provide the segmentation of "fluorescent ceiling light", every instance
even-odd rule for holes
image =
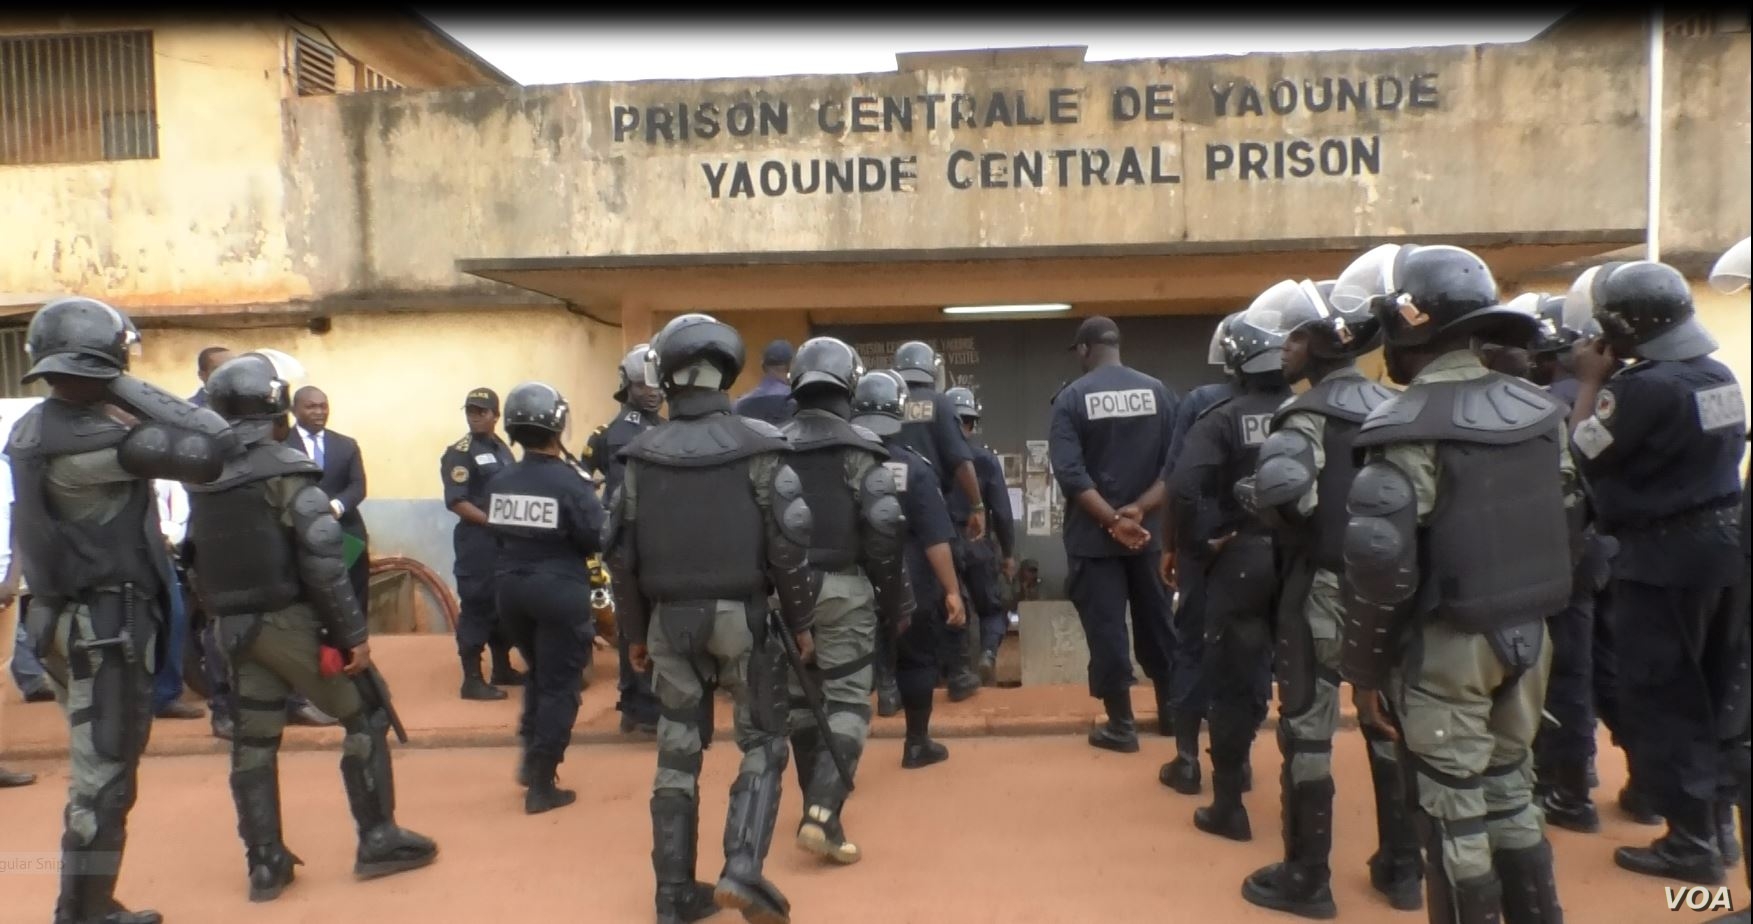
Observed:
[[[989,305],[969,306],[951,306],[942,308],[942,313],[949,315],[970,315],[1024,313],[1043,313],[1062,312],[1070,310],[1070,304],[1052,303],[1050,304]]]

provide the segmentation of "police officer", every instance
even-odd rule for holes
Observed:
[[[1202,611],[1203,592],[1202,570],[1194,567],[1182,572],[1177,566],[1177,550],[1181,540],[1176,531],[1180,519],[1175,514],[1175,499],[1171,491],[1163,507],[1160,532],[1163,548],[1158,574],[1166,587],[1174,591],[1171,616],[1171,658],[1168,702],[1159,702],[1159,734],[1178,737],[1177,752],[1189,756],[1177,764],[1179,771],[1172,778],[1176,790],[1192,796],[1201,790],[1197,756],[1200,731],[1207,702],[1206,688],[1200,678],[1200,664],[1204,653]],[[1197,417],[1212,405],[1235,395],[1239,371],[1225,365],[1226,352],[1217,350],[1209,361],[1222,369],[1226,381],[1196,386],[1176,404],[1171,430],[1170,445],[1162,477],[1167,486],[1187,435]],[[1216,340],[1242,312],[1228,314],[1219,324]]]
[[[997,455],[990,447],[976,442],[974,436],[980,420],[981,408],[972,391],[963,386],[945,392],[954,401],[963,432],[972,450],[983,500],[989,515],[989,530],[986,538],[969,543],[968,591],[979,619],[978,641],[980,652],[978,668],[983,683],[991,684],[994,679],[997,653],[1008,628],[1008,609],[1002,584],[1015,570],[1014,547],[1014,525],[1001,463]],[[949,499],[954,519],[956,507],[966,508],[965,499],[956,494]]]
[[[592,484],[565,457],[561,441],[569,419],[569,407],[559,392],[542,382],[524,382],[506,397],[506,433],[524,449],[523,458],[493,476],[488,483],[488,524],[499,545],[496,577],[498,610],[530,671],[517,734],[524,747],[517,780],[526,787],[525,812],[532,815],[573,803],[576,793],[555,787],[556,767],[563,761],[580,702],[582,672],[592,650],[594,616],[589,606],[590,574],[586,560],[599,551],[605,514]]]
[[[1618,647],[1621,707],[1629,729],[1629,754],[1641,785],[1667,823],[1667,834],[1646,848],[1619,848],[1614,861],[1631,871],[1711,885],[1724,877],[1723,843],[1734,841],[1732,814],[1718,815],[1714,805],[1728,802],[1726,757],[1737,730],[1729,726],[1748,702],[1744,683],[1735,690],[1746,661],[1745,646],[1725,644],[1745,617],[1735,612],[1734,587],[1742,577],[1744,561],[1738,536],[1741,484],[1738,476],[1746,427],[1745,397],[1729,369],[1709,355],[1718,345],[1696,320],[1689,284],[1665,263],[1611,262],[1585,272],[1572,287],[1564,308],[1574,327],[1592,315],[1604,334],[1578,348],[1575,362],[1580,391],[1571,418],[1580,467],[1590,483],[1601,529],[1618,540],[1609,605]],[[1614,357],[1632,358],[1633,364],[1613,372]]]
[[[1281,368],[1283,333],[1251,324],[1244,312],[1216,328],[1209,356],[1234,371],[1235,395],[1210,406],[1191,426],[1170,479],[1177,539],[1177,574],[1198,573],[1198,596],[1193,603],[1205,646],[1188,701],[1206,706],[1213,771],[1214,805],[1195,811],[1195,824],[1203,830],[1239,841],[1251,839],[1249,820],[1239,796],[1252,787],[1248,755],[1256,729],[1263,722],[1270,678],[1269,628],[1276,591],[1276,564],[1272,532],[1239,503],[1235,483],[1254,472],[1273,414],[1290,394]],[[1178,756],[1159,770],[1159,781],[1182,793],[1198,793],[1198,716],[1181,713],[1175,724]]]
[[[126,836],[126,816],[135,802],[138,760],[145,749],[152,717],[150,694],[154,665],[166,655],[161,642],[172,572],[159,526],[153,478],[195,483],[212,479],[236,438],[219,417],[125,373],[140,335],[126,315],[97,300],[69,296],[51,301],[34,315],[25,338],[31,366],[22,382],[47,381],[50,395],[16,421],[6,448],[15,488],[14,537],[31,598],[25,616],[27,639],[44,663],[45,675],[69,720],[71,776],[62,847],[61,887],[55,913],[56,924],[156,924],[162,917],[154,911],[130,912],[113,898]]]
[[[618,384],[613,396],[620,405],[615,418],[592,433],[580,455],[583,466],[602,477],[602,498],[609,501],[620,485],[626,462],[617,454],[638,435],[664,421],[659,412],[663,402],[663,392],[643,380],[645,359],[650,345],[643,343],[634,346],[623,358],[618,368]],[[623,733],[634,732],[655,733],[659,707],[648,673],[634,670],[628,656],[629,641],[625,633],[616,631],[619,665],[617,710],[621,713],[620,728]],[[702,703],[710,709],[710,697]]]
[[[846,343],[826,336],[805,341],[798,349],[789,373],[796,414],[782,429],[794,452],[789,463],[798,477],[813,520],[809,564],[823,579],[814,607],[813,633],[816,658],[810,670],[815,688],[821,692],[828,729],[820,728],[796,677],[791,683],[790,735],[804,801],[804,816],[797,833],[797,844],[805,850],[843,864],[855,863],[862,854],[845,836],[840,813],[849,792],[829,749],[839,753],[848,769],[855,772],[869,731],[876,633],[892,633],[914,608],[902,554],[907,524],[886,460],[891,457],[875,432],[849,424],[853,384],[863,372],[857,353]]]
[[[1364,460],[1348,494],[1344,562],[1348,591],[1341,674],[1353,686],[1360,724],[1391,732],[1378,690],[1391,700],[1429,862],[1426,900],[1432,922],[1554,922],[1562,920],[1541,813],[1532,800],[1531,742],[1538,727],[1551,655],[1544,621],[1566,603],[1570,593],[1574,473],[1563,437],[1563,406],[1527,382],[1486,371],[1470,347],[1477,340],[1522,345],[1533,336],[1534,317],[1499,303],[1496,283],[1479,257],[1458,247],[1388,244],[1370,251],[1342,272],[1331,299],[1342,312],[1368,305],[1384,325],[1386,371],[1407,390],[1371,411],[1354,441]]]
[[[1736,718],[1739,723],[1725,723],[1725,730],[1735,733],[1728,760],[1738,790],[1744,870],[1749,886],[1753,888],[1753,854],[1745,848],[1753,846],[1753,746],[1749,740],[1749,716],[1744,710]],[[1740,638],[1735,640],[1745,652],[1749,637],[1753,635],[1753,522],[1753,495],[1744,479],[1740,522],[1742,550],[1744,562],[1735,610],[1740,628]],[[1711,271],[1710,282],[1720,292],[1731,294],[1746,290],[1753,275],[1753,239],[1743,239],[1721,256]],[[1712,924],[1747,923],[1749,916],[1744,910],[1714,919]],[[1744,686],[1739,693],[1744,706],[1748,694]],[[1744,670],[1739,679],[1746,683],[1747,676]]]
[[[1379,323],[1364,309],[1343,316],[1326,301],[1334,283],[1284,280],[1265,291],[1244,314],[1244,322],[1284,335],[1282,367],[1287,382],[1308,382],[1310,388],[1285,403],[1273,415],[1270,434],[1260,449],[1257,471],[1238,490],[1245,503],[1277,531],[1282,581],[1277,615],[1278,741],[1283,759],[1282,776],[1285,859],[1255,872],[1243,885],[1243,896],[1251,903],[1312,918],[1332,918],[1336,913],[1330,885],[1334,783],[1330,754],[1340,711],[1339,671],[1345,499],[1356,471],[1351,444],[1368,412],[1392,397],[1394,392],[1362,376],[1354,357],[1377,347]],[[1410,820],[1393,740],[1374,727],[1363,728],[1375,797],[1379,849],[1369,862],[1372,885],[1402,911],[1421,907],[1419,846]]]
[[[1082,321],[1071,345],[1085,374],[1062,388],[1053,400],[1049,429],[1049,458],[1067,504],[1063,538],[1068,559],[1067,590],[1076,608],[1090,649],[1089,692],[1106,706],[1107,720],[1087,735],[1091,746],[1126,753],[1139,750],[1129,689],[1136,682],[1127,650],[1127,611],[1132,615],[1132,641],[1138,660],[1155,687],[1159,704],[1167,701],[1171,643],[1165,592],[1154,571],[1158,545],[1142,521],[1165,498],[1161,477],[1169,442],[1169,428],[1176,398],[1159,380],[1121,364],[1119,327],[1109,318],[1094,316]]]
[[[806,658],[812,654],[811,619],[822,581],[808,566],[811,514],[796,473],[787,464],[788,445],[776,427],[732,414],[727,391],[743,367],[744,349],[736,330],[704,314],[685,314],[670,321],[653,340],[644,380],[662,386],[673,419],[640,435],[620,453],[628,465],[612,505],[605,547],[619,616],[628,633],[635,667],[655,666],[654,686],[662,706],[658,726],[658,764],[651,803],[659,922],[693,921],[712,913],[711,903],[741,910],[751,921],[789,921],[789,902],[761,873],[779,806],[782,777],[788,758],[785,662],[767,614],[768,591],[776,592],[784,626]],[[729,688],[735,697],[736,738],[744,756],[730,795],[724,839],[725,868],[715,888],[695,881],[701,698],[712,680]]]
[[[954,402],[937,388],[943,372],[942,360],[928,344],[914,340],[897,347],[891,368],[909,385],[901,441],[928,462],[938,474],[940,489],[946,498],[959,489],[966,506],[950,509],[959,537],[952,547],[960,584],[970,584],[968,542],[979,540],[985,534],[986,510],[974,464],[974,451],[959,425]],[[976,694],[982,683],[969,661],[965,625],[949,626],[941,638],[946,666],[948,693],[951,701],[962,701]]]
[[[1553,648],[1545,711],[1554,720],[1543,724],[1535,739],[1536,795],[1548,824],[1585,833],[1599,831],[1599,818],[1590,793],[1596,747],[1594,689],[1594,662],[1596,603],[1606,585],[1614,541],[1597,533],[1591,516],[1583,529],[1583,553],[1574,573],[1571,600],[1547,621]],[[1581,332],[1567,325],[1563,316],[1564,298],[1530,291],[1507,304],[1536,316],[1539,325],[1527,353],[1532,357],[1528,378],[1566,405],[1567,414],[1576,397],[1578,383],[1569,370]]]
[[[514,460],[510,448],[495,433],[500,417],[500,403],[496,392],[484,387],[470,390],[463,407],[470,432],[442,453],[440,464],[446,506],[459,518],[453,530],[454,570],[459,594],[460,610],[456,632],[463,679],[459,696],[469,700],[499,700],[508,697],[497,685],[521,683],[526,679],[509,665],[509,643],[496,612],[494,581],[496,542],[487,524],[486,483]],[[480,662],[483,648],[492,648],[492,672],[490,681],[483,681]]]
[[[190,487],[190,537],[202,565],[197,576],[202,597],[219,622],[218,635],[232,668],[238,705],[237,733],[233,740],[230,782],[246,852],[251,901],[271,901],[293,880],[298,859],[282,841],[277,760],[288,693],[300,692],[344,727],[340,770],[358,833],[355,876],[374,878],[424,866],[436,859],[437,847],[430,839],[397,826],[394,817],[393,776],[386,738],[391,719],[371,660],[367,629],[344,564],[340,526],[317,483],[322,470],[305,455],[281,442],[289,432],[291,370],[280,369],[266,356],[249,352],[226,362],[208,380],[209,406],[231,423],[242,444],[213,483]],[[326,674],[319,663],[322,646],[336,648],[346,657],[342,674]]]
[[[907,528],[905,551],[906,569],[916,605],[911,618],[902,619],[895,645],[897,691],[906,717],[902,768],[918,769],[946,760],[949,750],[929,736],[934,691],[939,677],[944,636],[950,629],[965,625],[968,614],[954,561],[953,543],[956,534],[939,481],[929,462],[902,442],[909,383],[893,370],[876,370],[857,379],[852,399],[852,423],[879,434],[891,456],[887,464],[902,502]]]

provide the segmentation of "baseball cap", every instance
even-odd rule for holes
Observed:
[[[763,366],[770,366],[789,365],[792,361],[794,354],[792,345],[784,339],[776,339],[767,344],[763,353]]]
[[[480,408],[488,410],[494,413],[498,413],[500,409],[499,398],[495,392],[489,388],[481,387],[470,391],[465,401],[464,409],[473,408]]]
[[[1099,344],[1120,345],[1120,333],[1115,322],[1104,316],[1092,316],[1083,320],[1079,327],[1073,340],[1067,349],[1073,349],[1077,346]]]

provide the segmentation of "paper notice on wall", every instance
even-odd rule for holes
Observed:
[[[1011,516],[1013,522],[1023,520],[1025,515],[1024,493],[1021,487],[1009,487],[1008,492]]]
[[[1044,473],[1050,471],[1049,450],[1049,443],[1045,440],[1029,440],[1025,442],[1026,450],[1025,470],[1029,473]]]
[[[1051,536],[1051,528],[1049,510],[1044,506],[1031,506],[1028,511],[1026,533],[1030,536]]]
[[[1052,518],[1051,514],[1052,494],[1052,481],[1050,476],[1044,473],[1031,471],[1025,474],[1023,492],[1026,511],[1026,533],[1032,536],[1052,536]]]

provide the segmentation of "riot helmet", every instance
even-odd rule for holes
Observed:
[[[281,369],[270,355],[253,351],[241,354],[225,362],[210,374],[205,387],[209,407],[229,422],[280,419],[291,410],[292,383],[302,370]]]
[[[1513,345],[1523,345],[1532,338],[1537,322],[1531,313],[1500,304],[1497,284],[1486,264],[1469,250],[1450,245],[1415,245],[1383,244],[1356,259],[1336,280],[1331,299],[1335,308],[1343,313],[1366,308],[1379,319],[1387,345],[1407,347],[1424,346],[1444,336],[1476,335]]]
[[[104,302],[76,296],[53,300],[37,311],[28,327],[25,349],[33,364],[20,381],[27,384],[51,374],[102,380],[115,379],[127,371],[131,355],[137,354],[140,340],[138,331],[128,316]]]
[[[703,313],[689,313],[674,318],[659,331],[647,352],[647,382],[670,392],[680,388],[694,387],[725,391],[733,385],[743,366],[746,353],[740,335],[733,327]]]
[[[855,383],[864,372],[861,360],[856,351],[841,339],[823,336],[807,340],[797,350],[791,362],[789,381],[793,395],[812,386],[827,388],[850,395]]]
[[[1684,360],[1706,355],[1717,349],[1718,343],[1697,320],[1690,287],[1680,272],[1665,264],[1642,260],[1625,262],[1615,261],[1591,268],[1579,276],[1566,297],[1564,311],[1568,324],[1581,330],[1583,318],[1596,319],[1608,343],[1616,354],[1652,360]]]
[[[1217,326],[1208,354],[1208,362],[1221,366],[1231,375],[1276,372],[1281,368],[1284,333],[1258,326],[1248,320],[1246,309],[1226,317]]]
[[[959,386],[949,390],[945,393],[954,404],[957,417],[963,420],[979,421],[981,415],[981,409],[977,400],[971,389]]]
[[[1321,287],[1326,284],[1329,293],[1333,283],[1320,284],[1306,279],[1299,281],[1285,279],[1267,289],[1242,314],[1242,321],[1253,327],[1278,333],[1286,339],[1299,331],[1307,331],[1309,356],[1323,359],[1347,359],[1373,348],[1375,336],[1379,333],[1379,324],[1365,312],[1354,311],[1349,318],[1333,309]]]
[[[1537,318],[1537,328],[1528,349],[1531,354],[1567,354],[1582,337],[1581,331],[1568,325],[1564,316],[1565,297],[1539,292],[1530,292],[1514,297],[1505,306],[1531,314]]]
[[[618,402],[627,402],[630,387],[636,382],[645,382],[645,369],[646,357],[650,349],[650,343],[639,343],[625,354],[618,367],[618,378],[617,387],[612,396]],[[647,383],[654,387],[656,383]]]
[[[853,389],[851,407],[851,422],[865,427],[880,436],[891,436],[900,432],[903,418],[903,406],[908,394],[906,382],[896,370],[875,370],[858,378]]]
[[[1732,246],[1720,257],[1711,270],[1709,281],[1714,288],[1726,294],[1732,294],[1748,287],[1750,280],[1750,264],[1753,260],[1753,238],[1744,238]]]
[[[941,358],[931,346],[921,341],[909,341],[901,345],[895,352],[892,367],[909,385],[935,386],[939,379],[939,373],[942,365]]]
[[[508,435],[516,442],[527,445],[531,442],[530,431],[541,431],[559,438],[565,433],[569,420],[569,405],[558,391],[546,383],[532,381],[517,385],[506,395],[503,417]]]

